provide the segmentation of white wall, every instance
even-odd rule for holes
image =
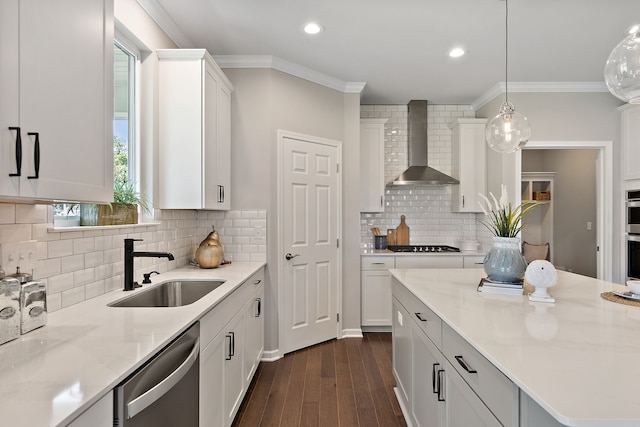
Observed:
[[[524,114],[529,119],[533,131],[531,141],[613,141],[613,187],[604,191],[613,191],[612,219],[613,237],[612,251],[613,261],[613,280],[617,282],[623,280],[624,272],[620,270],[622,225],[620,221],[622,205],[620,163],[621,152],[620,147],[620,114],[617,108],[623,103],[608,93],[509,93],[509,99],[515,106],[516,110]],[[492,118],[497,114],[500,104],[505,100],[502,94],[476,111],[478,117]],[[515,155],[503,155],[495,153],[496,157],[505,156],[505,168],[509,169],[515,165]],[[504,175],[505,179],[515,179],[515,167],[511,172]]]
[[[223,70],[236,88],[232,98],[232,206],[233,210],[256,209],[267,209],[267,254],[265,350],[278,351],[278,285],[279,281],[277,267],[283,254],[277,253],[278,224],[277,183],[277,133],[278,129],[340,141],[343,143],[343,164],[341,169],[343,176],[343,292],[342,296],[343,330],[349,330],[360,327],[358,207],[354,200],[360,200],[352,194],[358,189],[359,163],[359,95],[342,93],[278,71],[269,69],[234,69],[228,68]]]

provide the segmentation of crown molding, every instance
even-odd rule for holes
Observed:
[[[361,93],[367,83],[364,82],[346,82],[311,69],[280,58],[275,56],[267,55],[215,55],[214,59],[221,68],[271,68],[306,80],[344,93]]]
[[[179,48],[194,48],[194,46],[190,39],[183,33],[168,14],[156,0],[136,0],[137,2]]]
[[[582,92],[586,93],[601,92],[609,92],[604,82],[509,82],[509,93],[550,93],[554,92],[559,93],[571,93]],[[506,92],[506,86],[504,82],[499,82],[488,90],[473,102],[471,103],[471,107],[475,110],[480,108],[498,96]]]

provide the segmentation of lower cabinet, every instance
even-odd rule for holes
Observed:
[[[408,424],[421,427],[518,426],[519,390],[514,384],[454,331],[441,321],[437,315],[411,294],[398,281],[393,280],[392,289],[393,331],[393,371],[397,387],[396,392]]]
[[[113,392],[110,392],[96,402],[89,408],[75,419],[68,424],[67,427],[113,427],[113,411],[114,399]]]
[[[361,326],[366,327],[388,327],[392,325],[391,312],[391,275],[388,269],[402,268],[480,268],[485,256],[468,255],[404,255],[396,256],[390,255],[370,255],[361,257]]]
[[[263,304],[264,286],[264,271],[260,270],[245,282],[220,304],[201,319],[201,335],[200,376],[200,427],[229,427],[236,415],[262,355],[264,338]]]

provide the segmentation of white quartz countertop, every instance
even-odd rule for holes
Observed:
[[[640,321],[640,308],[607,301],[599,296],[615,287],[627,288],[621,285],[560,271],[558,284],[548,291],[556,300],[554,304],[530,302],[527,296],[512,295],[478,294],[476,290],[479,280],[486,275],[482,269],[395,269],[390,272],[397,279],[559,422],[571,426],[640,426],[640,368]]]
[[[194,267],[185,267],[151,277],[152,283],[130,293],[118,290],[50,314],[46,325],[0,347],[0,426],[51,426],[66,425],[108,392],[169,342],[221,301],[254,273],[265,265],[261,262],[236,262],[213,269],[207,270]],[[107,304],[169,279],[225,279],[225,283],[193,304],[181,307],[139,308],[108,308]]]

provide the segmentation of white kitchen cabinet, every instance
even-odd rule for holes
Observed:
[[[618,108],[621,113],[621,132],[622,148],[621,152],[622,156],[623,180],[629,180],[640,179],[640,105],[627,104]]]
[[[360,162],[361,212],[384,212],[385,177],[384,176],[384,161],[385,157],[384,146],[384,126],[388,119],[361,119],[360,132]]]
[[[264,269],[260,269],[221,303],[215,307],[200,320],[200,338],[201,342],[200,367],[200,425],[204,427],[227,427],[231,425],[256,370],[258,361],[262,354],[264,343],[264,321],[263,306],[260,302],[259,313],[256,299],[264,297]]]
[[[474,263],[483,262],[484,256],[442,255],[421,255],[401,255],[397,256],[379,255],[361,256],[361,325],[369,330],[374,330],[378,327],[387,328],[392,325],[391,294],[391,287],[392,279],[388,269],[399,268],[475,268],[482,266]]]
[[[452,212],[482,212],[478,203],[480,194],[486,194],[486,152],[485,133],[486,119],[458,118],[448,124],[452,132],[451,138],[452,164],[452,176],[460,181],[460,185],[451,185],[452,202],[451,206]]]
[[[253,296],[245,303],[245,342],[244,373],[246,384],[249,385],[261,359],[264,348],[264,276],[262,274],[252,276],[249,284],[255,288]]]
[[[67,425],[67,427],[113,427],[113,411],[114,399],[113,392],[109,392],[90,407],[84,412]]]
[[[445,378],[444,386],[445,390],[444,421],[443,425],[450,427],[502,427],[502,425],[482,401],[465,382],[455,370],[449,362],[445,360],[443,366]]]
[[[113,195],[113,0],[92,1],[80,0],[7,0],[0,3],[0,107],[0,197],[43,200],[63,200],[111,202]]]
[[[396,393],[409,413],[413,410],[410,405],[412,400],[412,329],[410,316],[406,309],[394,298],[392,304],[393,316],[392,337],[392,368],[394,377],[396,381]]]
[[[230,142],[230,105],[233,86],[205,49],[162,49],[156,51],[159,62],[159,171],[159,207],[163,209],[199,209],[230,210]]]
[[[361,322],[362,326],[383,326],[388,327],[392,325],[391,312],[391,276],[388,270],[395,267],[395,257],[391,256],[363,256],[361,260],[362,264],[361,277]]]
[[[437,315],[394,279],[392,287],[393,297],[393,371],[397,386],[397,392],[405,416],[412,425],[434,427],[441,426],[456,427],[479,426],[517,426],[519,414],[518,388],[494,366],[453,330],[441,321]]]

